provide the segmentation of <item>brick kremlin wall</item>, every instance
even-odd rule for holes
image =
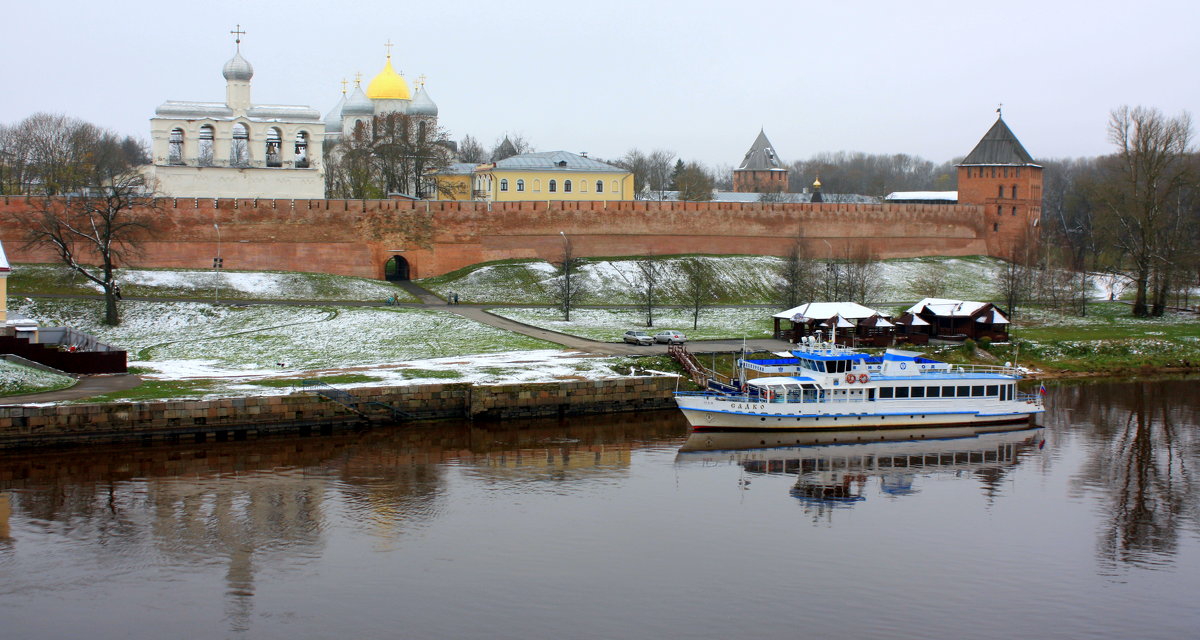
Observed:
[[[140,212],[156,223],[157,231],[144,242],[141,255],[129,259],[130,266],[210,269],[219,246],[225,269],[307,271],[382,279],[386,261],[396,254],[407,259],[413,279],[434,276],[480,262],[511,258],[557,259],[562,253],[564,232],[579,256],[614,256],[703,253],[712,254],[786,255],[798,236],[811,257],[842,256],[867,250],[880,259],[932,255],[1010,255],[1013,237],[995,232],[981,205],[685,203],[633,201],[479,203],[475,202],[372,200],[157,199],[153,208]],[[55,262],[55,256],[44,248],[28,247],[20,217],[36,208],[37,199],[7,196],[0,199],[0,236],[11,262]]]

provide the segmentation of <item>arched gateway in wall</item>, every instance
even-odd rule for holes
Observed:
[[[396,255],[389,259],[385,265],[385,279],[388,281],[405,281],[410,280],[410,270],[408,261],[402,256]]]

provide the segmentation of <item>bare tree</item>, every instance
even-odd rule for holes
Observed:
[[[675,158],[674,152],[658,149],[646,154],[635,148],[629,151],[620,159],[612,163],[631,172],[634,178],[634,190],[636,194],[649,193],[652,197],[657,193],[657,199],[662,199],[663,193],[667,189],[672,173],[672,163]]]
[[[586,289],[580,273],[582,265],[582,260],[574,255],[573,246],[569,238],[564,233],[562,254],[557,266],[559,271],[549,284],[549,294],[558,309],[562,311],[564,321],[569,322],[571,311],[585,295]]]
[[[634,261],[638,271],[637,276],[637,291],[639,303],[645,313],[647,327],[653,327],[654,311],[662,292],[662,287],[665,269],[662,261],[651,255],[645,255]]]
[[[791,309],[803,303],[814,301],[817,292],[816,288],[820,278],[819,274],[824,271],[823,267],[805,253],[802,241],[797,238],[788,254],[784,256],[780,266],[778,285],[778,294],[779,302],[787,309]]]
[[[882,267],[873,253],[864,245],[852,250],[848,249],[846,260],[838,266],[843,273],[844,292],[840,298],[868,306],[878,302],[883,289]]]
[[[1172,241],[1184,223],[1184,214],[1179,208],[1181,194],[1193,179],[1187,156],[1190,150],[1191,118],[1186,112],[1176,117],[1167,117],[1155,108],[1122,106],[1112,111],[1108,127],[1109,140],[1119,149],[1107,164],[1111,176],[1101,197],[1110,223],[1108,228],[1113,244],[1123,252],[1131,264],[1136,291],[1132,313],[1137,316],[1161,314],[1165,306],[1165,292],[1171,288],[1175,253],[1179,245]]]
[[[115,325],[121,322],[117,303],[121,296],[115,269],[138,251],[139,243],[152,228],[153,201],[152,188],[135,166],[145,157],[144,149],[133,149],[115,134],[86,123],[64,118],[49,118],[38,123],[37,155],[42,158],[55,158],[66,166],[37,168],[44,191],[30,212],[20,216],[28,236],[28,245],[52,248],[67,268],[100,286],[105,300],[104,324]],[[63,127],[65,131],[51,131],[49,127]]]
[[[692,257],[684,260],[679,264],[683,277],[678,290],[679,299],[688,305],[692,313],[693,319],[693,330],[698,329],[698,320],[702,311],[713,303],[717,298],[718,281],[717,276],[710,262],[700,258]]]
[[[926,262],[920,264],[908,283],[909,288],[916,294],[922,297],[943,298],[949,292],[945,277],[946,271],[944,266],[935,262]]]
[[[476,164],[486,162],[488,157],[487,153],[477,139],[470,135],[466,135],[460,142],[458,150],[458,157],[461,162],[476,163]]]
[[[1038,232],[1033,228],[1028,228],[1024,241],[1019,243],[1011,261],[1005,262],[997,275],[997,296],[1004,301],[1010,321],[1017,316],[1019,307],[1032,297],[1039,271],[1038,266],[1037,243],[1033,236]]]

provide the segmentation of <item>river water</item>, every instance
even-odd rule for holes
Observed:
[[[439,424],[324,437],[10,454],[0,456],[0,638],[631,638],[836,637],[853,638],[1195,638],[1200,628],[1200,524],[1200,380],[1052,385],[1043,428],[970,437],[780,447],[768,437],[692,438],[677,412],[487,426]]]

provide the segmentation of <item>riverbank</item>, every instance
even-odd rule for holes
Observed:
[[[43,406],[0,407],[0,449],[101,443],[241,440],[269,433],[293,433],[328,432],[365,425],[454,418],[484,421],[551,416],[561,417],[674,408],[672,393],[681,381],[672,375],[589,381],[566,381],[550,383],[486,385],[459,383],[342,389],[320,388],[283,395],[186,401],[120,402]]]

